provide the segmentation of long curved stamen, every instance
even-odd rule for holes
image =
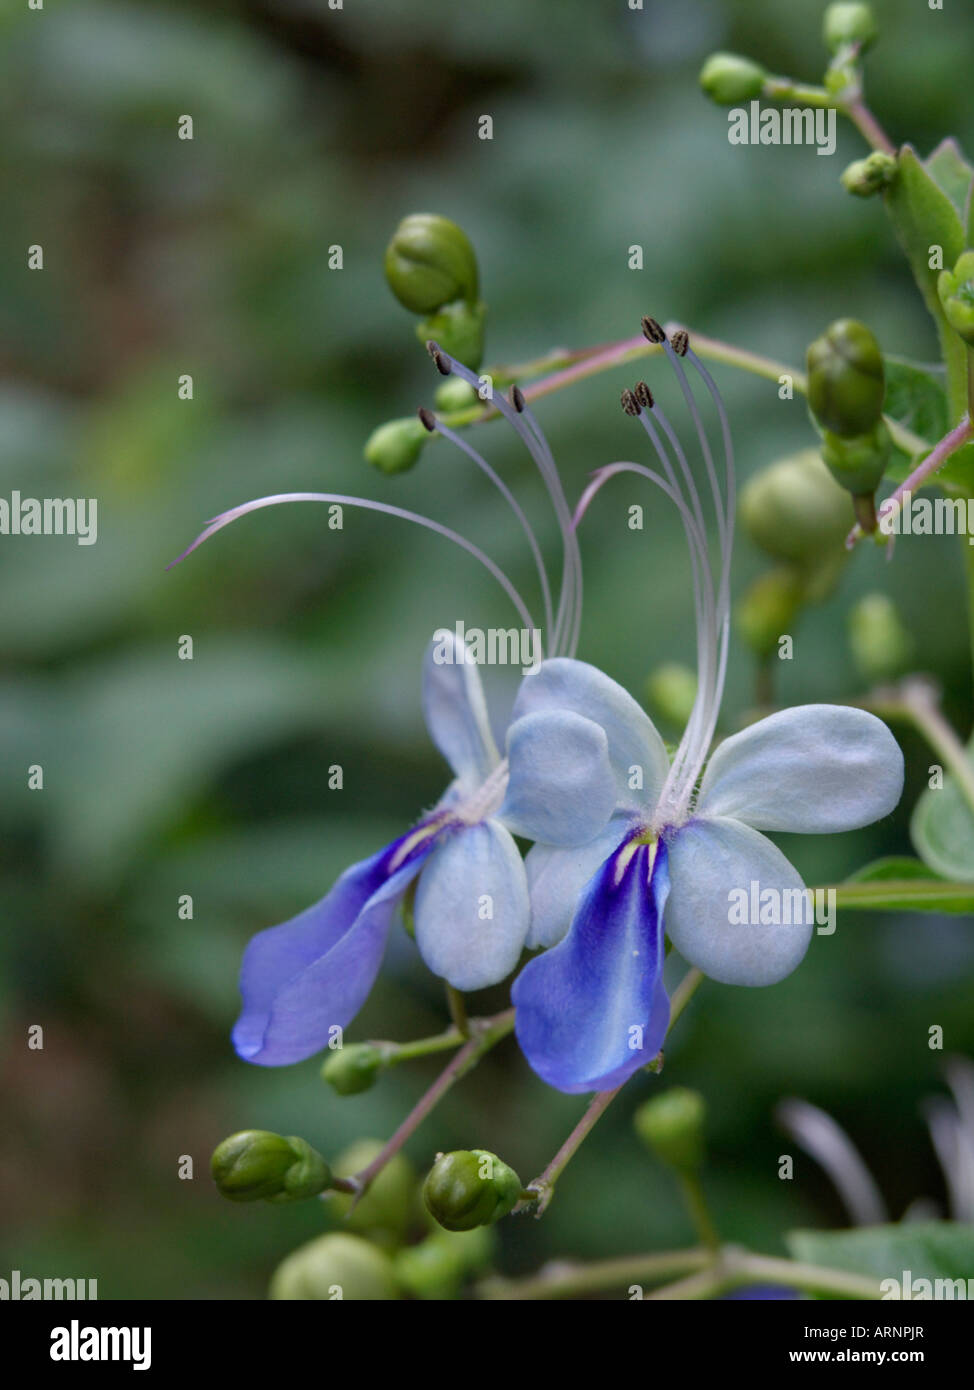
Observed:
[[[477,559],[496,579],[513,603],[525,627],[533,632],[535,624],[519,593],[507,576],[486,554],[460,534],[433,520],[399,507],[381,502],[338,494],[309,492],[297,492],[273,495],[256,499],[219,514],[179,556],[165,568],[173,568],[217,532],[241,517],[251,512],[275,505],[294,502],[319,502],[356,507],[386,514],[414,523],[452,541]]]
[[[536,419],[526,408],[522,397],[514,387],[516,405],[511,405],[500,392],[491,392],[491,403],[519,435],[534,461],[549,494],[562,535],[564,551],[562,584],[557,613],[549,647],[552,655],[573,654],[571,632],[566,642],[566,628],[578,625],[574,616],[581,589],[580,560],[576,539],[571,528],[571,516],[554,459]],[[445,374],[453,373],[468,383],[480,395],[481,380],[475,373],[431,342],[427,346],[439,370]]]
[[[542,594],[546,619],[546,633],[553,632],[553,611],[550,587],[548,577],[536,536],[522,508],[507,485],[480,453],[471,446],[458,434],[431,414],[431,420],[436,430],[469,457],[485,474],[499,491],[513,511],[526,537],[534,559]]]

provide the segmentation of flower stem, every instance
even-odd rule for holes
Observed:
[[[892,690],[879,690],[862,703],[883,717],[907,719],[926,740],[956,782],[970,810],[974,815],[974,768],[962,742],[941,711],[936,686],[921,677],[912,677],[905,680]]]
[[[446,995],[450,1014],[455,1027],[464,1039],[470,1038],[470,1026],[463,994],[447,983],[446,988]]]
[[[838,108],[849,118],[873,149],[892,156],[896,155],[896,147],[865,103],[860,92],[854,96],[845,100]]]
[[[933,447],[922,461],[882,504],[879,509],[879,518],[883,524],[879,529],[886,534],[890,534],[893,521],[902,508],[904,495],[922,486],[946,461],[950,456],[964,446],[974,435],[974,427],[969,416],[965,415],[957,426],[951,430]],[[850,532],[846,540],[846,546],[851,549],[864,533],[861,525],[857,524]]]
[[[490,1018],[470,1020],[471,1036],[408,1115],[372,1162],[351,1179],[357,1193],[356,1200],[360,1199],[376,1176],[404,1145],[422,1122],[432,1111],[449,1089],[464,1075],[475,1066],[486,1053],[514,1029],[514,1010],[510,1009]]]
[[[703,1245],[714,1252],[720,1248],[720,1240],[704,1194],[699,1176],[694,1173],[680,1173],[679,1178],[681,1187],[688,1210],[698,1235]]]

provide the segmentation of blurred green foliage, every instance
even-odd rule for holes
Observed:
[[[325,1228],[320,1204],[239,1209],[219,1201],[206,1172],[209,1152],[227,1132],[250,1126],[303,1135],[329,1158],[361,1134],[388,1134],[435,1072],[435,1060],[397,1069],[366,1094],[341,1099],[320,1081],[316,1061],[278,1073],[245,1066],[229,1049],[239,955],[250,934],[320,898],[340,870],[396,835],[441,792],[445,772],[422,727],[418,698],[421,652],[435,626],[507,624],[505,600],[490,579],[444,544],[381,517],[347,511],[344,532],[328,531],[322,508],[285,507],[243,520],[171,573],[163,569],[217,510],[257,495],[292,489],[347,490],[429,512],[470,535],[528,588],[530,558],[495,493],[440,442],[409,476],[383,477],[361,461],[362,444],[377,423],[431,401],[438,380],[382,279],[382,248],[402,215],[428,209],[458,220],[476,245],[490,314],[488,361],[627,336],[648,311],[801,365],[806,344],[833,318],[861,317],[888,351],[933,359],[936,341],[877,203],[848,197],[838,175],[862,144],[844,127],[834,159],[806,150],[729,147],[724,116],[698,94],[696,70],[715,47],[752,53],[771,69],[816,79],[823,65],[820,3],[645,0],[643,12],[580,0],[344,0],[201,0],[189,5],[47,0],[42,12],[10,4],[0,17],[0,343],[0,494],[97,496],[98,544],[46,537],[0,539],[0,861],[4,1124],[0,1133],[3,1269],[98,1278],[100,1296],[259,1297],[281,1257]],[[837,1199],[807,1159],[792,1183],[779,1182],[772,1108],[782,1094],[803,1094],[848,1124],[898,1213],[920,1191],[944,1199],[917,1100],[940,1086],[939,1054],[926,1049],[928,1025],[943,1025],[948,1051],[974,1051],[970,920],[845,914],[792,979],[769,991],[704,986],[680,1025],[666,1069],[709,1103],[713,1202],[725,1235],[777,1250],[782,1229],[841,1224]],[[969,678],[959,546],[903,542],[892,565],[863,547],[828,601],[809,612],[778,692],[785,702],[849,697],[860,687],[844,637],[847,610],[864,592],[888,591],[964,734]],[[583,534],[587,589],[581,654],[637,692],[661,661],[693,661],[692,604],[678,527],[654,508],[645,534],[627,532],[622,505],[594,506]],[[631,1112],[656,1084],[643,1078],[577,1156],[545,1221],[500,1223],[501,1264],[523,1271],[554,1255],[601,1256],[690,1238],[672,1180],[632,1137]],[[965,15],[889,0],[867,69],[877,115],[924,153],[951,129],[974,150]],[[580,1101],[544,1090],[508,1042],[420,1131],[407,1150],[422,1171],[437,1150],[486,1145],[526,1174],[540,1171],[577,1117]],[[542,402],[538,412],[574,496],[593,467],[632,454],[632,431],[615,406],[625,371]],[[772,386],[721,369],[742,477],[813,440],[802,403],[780,404]],[[402,933],[353,1037],[414,1037],[443,1025],[442,997]],[[834,881],[876,855],[908,851],[907,820],[930,758],[907,741],[910,791],[894,821],[840,838],[782,843],[811,882]],[[541,492],[516,441],[495,422],[478,439],[554,542]],[[751,699],[751,667],[735,649],[725,713],[730,728]],[[762,564],[742,541],[733,580],[740,593]],[[27,790],[27,765],[44,765],[44,791]],[[480,113],[494,115],[494,141],[475,138]],[[30,244],[44,245],[44,271],[26,270]],[[46,1030],[41,1053],[22,1041],[35,1022]],[[330,764],[345,767],[344,791],[328,790]],[[195,1180],[176,1178],[182,1154],[195,1157]],[[627,268],[631,244],[644,245],[645,270]],[[194,140],[176,139],[180,115],[193,115]],[[193,402],[176,397],[182,373],[194,376]],[[193,636],[194,660],[176,658],[180,636]]]

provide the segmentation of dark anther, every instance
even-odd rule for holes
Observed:
[[[417,412],[418,418],[429,433],[435,433],[437,426],[434,413],[425,407],[420,407]]]
[[[515,384],[513,384],[510,391],[510,400],[514,408],[518,413],[522,413],[525,408],[525,398],[520,388]]]
[[[447,364],[445,359],[437,343],[433,340],[428,340],[425,345],[428,352],[440,373],[445,376],[451,375],[451,369]]]
[[[685,330],[681,329],[674,332],[672,336],[671,341],[674,351],[681,357],[685,356],[689,347],[689,338],[688,334]]]
[[[634,417],[640,415],[640,407],[633,392],[626,387],[621,393],[621,402],[623,410],[628,415]]]
[[[636,383],[633,393],[636,401],[641,408],[652,409],[654,405],[654,399],[650,389],[645,381],[640,381]]]
[[[661,325],[654,319],[648,316],[642,317],[642,330],[644,335],[651,344],[659,344],[665,341],[666,335]]]

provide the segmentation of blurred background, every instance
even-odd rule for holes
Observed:
[[[838,152],[728,146],[725,115],[699,94],[695,74],[713,48],[745,51],[773,69],[817,82],[825,66],[819,1],[646,0],[640,13],[622,1],[418,0],[197,0],[192,4],[46,0],[42,12],[11,4],[0,18],[0,354],[0,495],[97,497],[98,541],[4,536],[0,542],[1,1006],[0,1272],[98,1278],[100,1297],[260,1297],[278,1260],[323,1227],[322,1205],[231,1207],[211,1187],[207,1157],[226,1132],[250,1126],[303,1135],[330,1157],[359,1135],[385,1138],[436,1073],[436,1060],[396,1069],[365,1095],[341,1100],[319,1081],[317,1061],[275,1072],[247,1066],[230,1049],[239,959],[249,935],[320,898],[340,871],[397,835],[442,792],[446,773],[421,724],[421,653],[436,625],[509,625],[513,615],[492,580],[448,545],[387,518],[349,511],[339,533],[316,507],[279,508],[241,521],[171,573],[166,566],[216,511],[261,494],[310,488],[358,493],[430,513],[473,538],[529,590],[531,561],[497,494],[441,442],[408,475],[386,478],[361,460],[373,427],[431,400],[438,379],[381,276],[382,247],[403,214],[435,210],[460,222],[477,247],[489,313],[487,361],[511,361],[633,334],[647,311],[800,365],[807,342],[840,314],[865,319],[889,351],[933,359],[936,342],[878,203],[850,199],[837,180],[862,143],[840,122]],[[970,920],[846,914],[788,982],[754,993],[704,984],[668,1052],[668,1078],[701,1089],[711,1109],[709,1189],[724,1235],[780,1253],[783,1230],[843,1223],[840,1203],[809,1159],[779,1182],[775,1102],[798,1094],[833,1112],[863,1148],[897,1216],[916,1195],[945,1196],[918,1106],[944,1084],[926,1029],[942,1024],[948,1052],[974,1051]],[[870,548],[855,554],[832,598],[808,614],[779,688],[783,702],[851,698],[861,688],[845,642],[847,608],[864,592],[885,587],[917,641],[917,663],[945,684],[948,713],[966,736],[970,707],[960,549],[903,541],[890,567]],[[500,1268],[526,1272],[552,1256],[599,1257],[691,1240],[671,1178],[638,1148],[630,1113],[656,1083],[645,1077],[616,1105],[567,1171],[546,1220],[502,1223]],[[645,533],[626,530],[622,489],[585,524],[586,610],[580,653],[638,693],[655,663],[693,658],[692,600],[675,520],[648,506]],[[966,15],[885,0],[881,40],[867,62],[872,104],[892,134],[926,152],[949,131],[974,150]],[[488,1146],[529,1177],[540,1171],[580,1114],[580,1100],[546,1091],[509,1042],[446,1102],[406,1150],[422,1170],[438,1148]],[[633,371],[620,369],[538,404],[571,497],[591,470],[636,448],[616,400]],[[349,1036],[406,1039],[444,1026],[442,994],[398,928],[380,983]],[[742,477],[813,440],[802,403],[780,404],[772,386],[721,367]],[[811,883],[834,882],[879,853],[908,852],[907,818],[931,759],[907,739],[910,789],[896,818],[855,835],[781,842]],[[496,421],[476,433],[554,549],[557,537],[519,442]],[[751,698],[751,663],[735,648],[724,716],[730,729]],[[738,591],[763,567],[743,541],[734,560]],[[480,114],[493,115],[494,141],[476,139]],[[344,766],[344,791],[327,789],[331,764]],[[30,764],[43,765],[44,790],[27,789]],[[25,267],[32,244],[43,245],[44,271]],[[195,1180],[177,1178],[180,1155],[195,1159]],[[644,246],[645,269],[627,268],[631,244]],[[193,141],[175,135],[182,114],[194,117]],[[25,1046],[33,1024],[44,1027],[43,1051]],[[179,400],[177,378],[189,373],[195,398]],[[177,659],[182,636],[193,637],[193,661]],[[503,1008],[502,989],[473,1006]]]

